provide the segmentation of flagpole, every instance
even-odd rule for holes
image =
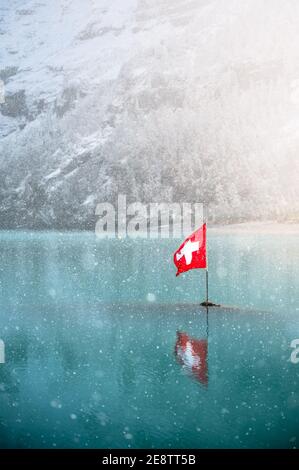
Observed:
[[[208,268],[206,268],[206,300],[207,304],[209,302],[208,293]]]
[[[200,304],[201,306],[210,307],[220,307],[220,305],[216,304],[209,300],[209,278],[208,257],[208,231],[207,227],[208,221],[208,205],[205,203],[203,203],[203,223],[205,224],[206,230],[205,229],[206,235],[206,269],[206,299]],[[208,316],[208,312],[207,310],[207,314]]]
[[[209,281],[208,264],[208,237],[207,232],[208,234],[207,227],[207,206],[208,205],[204,204],[204,222],[206,225],[206,301],[208,305],[209,299]]]

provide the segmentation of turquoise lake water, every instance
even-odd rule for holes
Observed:
[[[204,298],[204,270],[192,271],[176,278],[171,256],[180,243],[172,240],[97,240],[93,234],[77,234],[2,232],[0,236],[0,337],[5,343],[6,363],[0,365],[0,448],[227,448],[290,448],[299,446],[299,364],[290,363],[291,340],[299,337],[299,259],[298,236],[294,234],[235,234],[213,233],[209,238],[210,298],[222,304],[234,307],[206,310],[196,304]],[[178,353],[178,335],[186,335],[194,350],[205,348],[206,357],[196,357],[185,349],[182,357]],[[206,375],[197,373],[204,363]]]

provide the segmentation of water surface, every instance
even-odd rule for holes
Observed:
[[[197,305],[204,296],[204,271],[193,271],[176,278],[171,255],[178,245],[177,241],[141,240],[105,241],[96,239],[93,234],[77,234],[2,232],[0,236],[0,336],[6,345],[6,363],[0,365],[0,447],[74,447],[113,448],[122,447],[217,448],[296,447],[299,439],[299,366],[289,362],[291,340],[299,337],[299,294],[298,290],[299,256],[297,235],[213,234],[209,238],[210,291],[212,299],[235,308],[210,309],[208,313]]]

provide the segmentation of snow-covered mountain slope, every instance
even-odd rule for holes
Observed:
[[[154,201],[209,201],[211,213],[216,221],[297,218],[299,212],[298,163],[299,60],[297,56],[299,7],[296,0],[0,0],[0,79],[4,81],[5,101],[0,107],[0,227],[25,227],[94,228],[96,202],[114,201],[118,193],[126,193],[131,200]]]

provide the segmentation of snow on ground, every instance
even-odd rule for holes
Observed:
[[[287,223],[265,222],[248,222],[246,223],[234,224],[214,226],[209,226],[209,230],[213,233],[217,233],[232,234],[236,233],[241,235],[242,234],[299,234],[299,223]]]

